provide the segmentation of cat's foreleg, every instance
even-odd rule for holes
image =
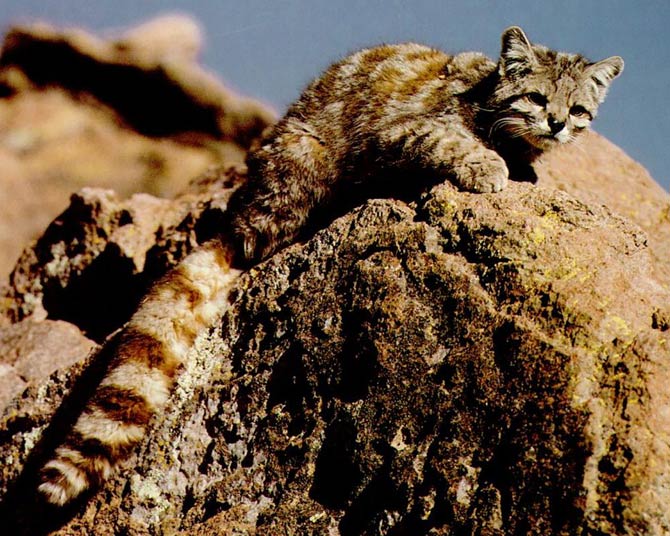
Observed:
[[[382,140],[386,146],[394,148],[400,155],[399,165],[407,164],[409,168],[419,166],[423,169],[433,171],[439,176],[449,180],[462,190],[477,192],[497,192],[504,188],[508,179],[508,167],[500,155],[487,147],[454,118],[442,118],[435,120],[411,118],[395,125],[383,135]]]

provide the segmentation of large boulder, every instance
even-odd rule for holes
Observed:
[[[502,193],[479,195],[459,192],[445,183],[412,203],[375,199],[340,218],[305,242],[288,248],[241,277],[233,306],[212,330],[199,336],[166,411],[155,418],[148,438],[116,477],[86,503],[56,515],[34,503],[35,470],[66,428],[100,371],[95,357],[35,381],[6,407],[0,430],[4,501],[0,515],[17,533],[96,534],[294,534],[665,535],[670,531],[670,394],[670,299],[667,259],[652,233],[668,233],[667,221],[647,227],[596,201],[597,187],[566,194],[548,181],[574,173],[576,185],[598,185],[598,173],[573,161],[571,173],[561,160],[542,169],[540,185],[513,183]],[[73,229],[77,247],[64,234],[48,233],[22,258],[23,291],[5,294],[7,322],[27,322],[36,314],[59,319],[46,281],[56,281],[65,292],[85,279],[90,289],[108,287],[135,296],[193,247],[198,238],[212,235],[231,189],[244,178],[242,168],[209,175],[190,197],[174,200],[170,221],[159,233],[140,230],[160,224],[153,218],[101,216],[99,234],[92,216],[79,234],[75,232],[82,206],[96,203],[95,196],[73,198],[80,212],[62,215],[57,229]],[[96,296],[82,292],[85,314],[68,318],[99,341],[129,316],[130,310],[113,309],[114,322]],[[640,203],[667,208],[668,195],[653,189],[639,166],[630,163],[628,189],[653,192]],[[619,170],[629,159],[594,135],[585,140],[592,156]],[[104,270],[95,262],[113,241],[112,267],[121,258],[134,259],[128,270]],[[123,250],[119,236],[145,237]]]
[[[660,277],[670,281],[670,196],[649,174],[646,169],[630,158],[618,147],[603,137],[591,132],[583,136],[578,143],[547,154],[536,167],[542,186],[560,189],[588,204],[605,205],[620,215],[637,224],[646,233],[651,255],[658,261],[654,268],[661,271]]]
[[[670,198],[641,167],[596,133],[547,156],[538,166],[538,185],[512,183],[502,193],[473,195],[440,184],[413,201],[371,200],[241,276],[231,309],[195,343],[166,410],[153,421],[149,435],[117,475],[88,500],[62,510],[49,509],[35,500],[36,472],[68,428],[103,372],[107,352],[98,346],[126,322],[148,287],[196,246],[216,233],[231,193],[245,178],[243,159],[251,142],[274,115],[257,103],[234,95],[194,62],[201,40],[197,25],[180,16],[145,24],[111,40],[41,25],[10,30],[0,55],[0,158],[7,210],[0,215],[0,273],[9,271],[19,243],[47,228],[21,255],[0,295],[0,532],[9,534],[374,535],[670,535],[670,216]],[[184,189],[182,182],[214,163],[223,163]],[[67,201],[67,194],[85,184],[115,189],[82,188]],[[140,191],[177,196],[163,200]]]

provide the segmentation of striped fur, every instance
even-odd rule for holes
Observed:
[[[106,478],[142,438],[153,415],[166,405],[175,378],[195,337],[221,314],[239,271],[262,260],[293,241],[316,216],[332,216],[350,203],[362,189],[366,195],[388,195],[399,186],[388,182],[393,177],[416,179],[427,175],[433,180],[449,179],[465,190],[492,192],[503,188],[510,173],[523,177],[533,160],[545,150],[571,140],[591,123],[611,81],[623,70],[623,61],[617,56],[593,64],[580,56],[558,52],[530,43],[521,29],[513,27],[503,32],[501,56],[497,63],[472,51],[454,56],[418,44],[385,45],[360,51],[331,66],[321,77],[315,80],[248,158],[248,181],[235,192],[228,205],[228,222],[222,232],[228,241],[226,246],[211,244],[193,253],[151,291],[122,334],[108,372],[53,460],[45,465],[40,490],[50,502],[63,505]]]
[[[197,334],[208,328],[224,311],[232,287],[241,272],[230,267],[231,254],[218,242],[212,242],[195,251],[153,288],[120,336],[114,357],[107,374],[98,387],[63,444],[56,449],[55,457],[44,466],[39,490],[52,504],[63,505],[107,479],[117,464],[127,457],[144,435],[151,418],[165,406],[177,373],[184,363],[184,359]]]
[[[594,64],[579,55],[557,52],[530,43],[520,28],[512,27],[503,33],[501,56],[497,63],[479,53],[468,52],[453,56],[413,42],[361,50],[331,66],[320,78],[316,79],[263,139],[258,150],[248,158],[250,181],[242,190],[239,204],[234,213],[233,229],[244,242],[246,257],[259,260],[292,241],[313,215],[315,209],[339,204],[340,199],[352,196],[363,181],[372,195],[388,195],[407,185],[389,184],[392,179],[451,181],[461,189],[480,192],[498,191],[505,186],[509,174],[528,181],[535,178],[530,165],[543,151],[572,140],[591,123],[611,81],[623,70],[623,61],[617,56]]]

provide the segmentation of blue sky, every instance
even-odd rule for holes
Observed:
[[[532,40],[562,50],[581,53],[594,60],[617,54],[626,59],[625,73],[615,81],[594,127],[648,168],[656,180],[670,190],[668,145],[670,141],[670,108],[666,101],[670,95],[670,0],[564,0],[560,2],[535,0],[484,1],[418,0],[211,0],[189,1],[122,0],[95,2],[88,0],[0,0],[0,26],[5,28],[12,22],[40,19],[68,25],[82,25],[96,31],[119,29],[158,14],[177,11],[193,14],[207,33],[202,62],[238,90],[266,101],[280,111],[299,95],[303,87],[332,61],[360,47],[383,42],[418,41],[452,52],[477,50],[497,58],[500,32],[513,23],[522,26]]]

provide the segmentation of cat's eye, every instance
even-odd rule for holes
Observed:
[[[538,106],[545,107],[548,101],[547,97],[541,93],[537,92],[531,92],[525,95],[528,100],[532,103]]]
[[[580,105],[575,105],[570,108],[570,114],[575,117],[592,119],[592,117],[591,113],[582,106]]]

